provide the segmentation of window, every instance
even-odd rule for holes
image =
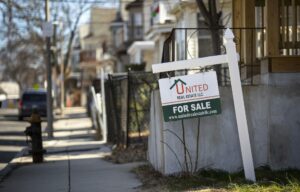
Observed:
[[[279,34],[280,32],[279,41],[279,48],[281,52],[281,55],[300,55],[300,0],[279,0]],[[256,27],[265,27],[265,8],[266,0],[256,0],[255,5],[255,15]]]
[[[207,29],[197,30],[198,38],[198,57],[202,57],[209,56],[213,54],[213,51],[211,37],[211,31]],[[208,27],[201,13],[198,13],[197,16],[197,26],[200,28],[208,28]]]
[[[299,55],[300,53],[300,4],[300,0],[280,0],[279,10],[280,14],[280,49],[282,50],[282,54],[285,55]]]
[[[143,31],[142,27],[135,27],[134,34],[135,32],[134,37],[138,39],[143,37]]]
[[[142,13],[134,13],[134,25],[137,26],[142,26]]]

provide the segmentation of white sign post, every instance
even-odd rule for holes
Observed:
[[[103,141],[106,142],[107,142],[107,123],[106,110],[106,106],[105,89],[105,75],[104,70],[105,69],[101,68],[101,87],[102,103],[102,111],[103,127]]]
[[[226,55],[221,55],[187,60],[171,62],[160,64],[156,64],[152,66],[153,73],[158,73],[192,68],[199,67],[203,67],[211,65],[216,65],[224,63],[228,63],[232,89],[236,117],[241,151],[244,170],[245,178],[252,181],[256,181],[254,169],[253,160],[248,129],[245,109],[244,104],[241,82],[238,65],[238,58],[235,44],[233,41],[234,36],[231,30],[227,29],[225,32],[224,36],[226,51]]]

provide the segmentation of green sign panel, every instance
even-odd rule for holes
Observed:
[[[162,104],[164,119],[166,121],[172,121],[190,118],[205,116],[216,115],[221,113],[221,106],[216,74],[213,70],[209,72],[196,74],[184,76],[161,79],[160,78],[159,82]]]
[[[208,100],[192,102],[181,104],[163,106],[163,113],[165,121],[179,120],[181,119],[198,117],[201,116],[207,116],[221,114],[220,99],[211,99],[213,100]]]

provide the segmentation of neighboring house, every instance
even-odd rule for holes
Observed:
[[[186,30],[189,28],[193,29],[199,27],[198,22],[199,12],[195,1],[182,1],[178,0],[174,1],[170,8],[169,13],[173,14],[177,18],[173,28],[179,28],[172,31],[172,36],[177,37],[174,40],[174,49],[176,53],[171,55],[171,60],[180,60],[189,59],[193,58],[198,57],[198,52],[199,48],[197,43],[198,41],[198,33],[193,30]],[[206,46],[204,50],[209,52],[210,46]],[[203,34],[202,37],[203,39]]]
[[[129,17],[127,23],[127,31],[128,37],[127,41],[131,42],[131,43],[135,41],[143,40],[143,8],[142,10],[143,4],[143,0],[136,0],[126,5],[126,9],[128,12]]]
[[[130,43],[130,45],[126,52],[130,55],[130,64],[144,65],[146,66],[153,63],[153,56],[152,58],[154,47],[154,42],[150,41],[145,41],[144,38],[144,26],[146,22],[149,22],[145,16],[143,8],[146,4],[147,3],[141,0],[136,0],[126,6],[126,9],[129,13],[128,30],[128,40]]]
[[[283,72],[299,72],[300,39],[299,24],[300,26],[299,10],[300,4],[295,0],[290,1],[248,0],[243,1],[233,0],[218,0],[217,3],[217,9],[222,11],[219,33],[222,41],[222,36],[226,27],[232,28],[235,35],[235,40],[240,59],[239,64],[240,64],[241,76],[243,83],[250,84],[259,83],[267,80],[262,78],[261,74]],[[151,64],[156,63],[194,58],[214,55],[211,37],[211,32],[208,28],[205,20],[197,5],[196,0],[177,0],[171,1],[149,0],[136,0],[125,6],[128,13],[128,24],[126,29],[124,20],[116,21],[115,24],[120,26],[115,33],[115,37],[124,38],[121,40],[128,43],[118,50],[124,54],[125,49],[130,56],[129,62],[139,64],[146,63],[146,71],[151,70]],[[223,64],[222,69],[222,80],[228,81],[229,76],[227,66]],[[292,74],[288,74],[291,79],[298,78]],[[221,46],[221,53],[227,51]],[[129,36],[119,36],[127,33]],[[143,34],[139,32],[143,28]]]
[[[2,102],[2,106],[0,106],[0,107],[5,108],[13,108],[17,107],[18,100],[20,96],[20,89],[19,85],[15,82],[0,82],[0,101]]]
[[[80,42],[79,43],[80,38],[76,37],[74,45],[71,52],[70,65],[70,71],[66,77],[62,77],[64,78],[64,92],[67,96],[61,95],[60,89],[59,94],[57,92],[57,97],[59,101],[63,98],[62,97],[67,98],[67,106],[73,106],[85,105],[85,102],[81,102],[82,95],[80,94],[81,90],[81,74],[82,74],[80,70],[80,55],[81,51]],[[57,86],[61,88],[62,84],[61,83],[61,75],[57,80]],[[70,105],[70,100],[72,100],[72,104]]]
[[[110,24],[115,18],[116,13],[116,9],[112,8],[96,7],[95,6],[90,8],[90,20],[86,23],[79,26],[79,42],[77,46],[75,46],[75,50],[72,55],[72,65],[73,71],[70,75],[66,82],[70,88],[67,93],[67,106],[74,105],[85,105],[88,91],[94,79],[100,78],[100,72],[101,68],[104,69],[105,73],[112,73],[115,69],[115,60],[111,57],[110,50],[112,46],[112,36],[110,30]],[[79,71],[80,68],[81,75],[75,72],[75,71]],[[76,64],[79,62],[79,65]]]
[[[2,105],[2,102],[6,100],[7,96],[5,91],[1,88],[0,89],[0,109]]]
[[[171,58],[165,58],[168,60],[173,60],[171,61],[189,59],[214,55],[212,45],[211,34],[203,15],[199,10],[196,0],[178,0],[173,2],[170,6],[169,13],[173,14],[176,18],[175,26],[168,42],[172,42],[173,49],[169,56]],[[231,27],[231,2],[228,0],[224,0],[222,1],[217,1],[217,8],[221,9],[222,14],[219,25],[226,27]],[[224,33],[221,30],[220,33]]]
[[[128,44],[127,39],[127,30],[126,22],[123,20],[121,10],[119,10],[116,15],[116,19],[112,22],[110,27],[112,35],[112,48],[111,52],[114,57],[116,62],[115,65],[115,72],[119,73],[120,72],[124,72],[125,70],[125,65],[129,63],[129,57],[127,53]]]
[[[144,14],[147,19],[145,22],[145,39],[154,43],[153,59],[153,63],[150,65],[146,65],[146,70],[147,70],[151,71],[152,69],[151,68],[152,64],[164,62],[162,61],[162,57],[164,48],[164,42],[168,37],[175,26],[175,20],[176,20],[175,16],[171,13],[170,14],[170,10],[172,6],[176,1],[151,0],[147,0],[145,1],[144,10]]]
[[[79,72],[80,68],[80,53],[81,49],[79,37],[76,37],[75,41],[71,54],[71,71],[76,72],[74,71]]]
[[[144,42],[144,25],[146,21],[143,12],[143,7],[146,3],[142,0],[136,0],[131,2],[121,2],[120,7],[115,19],[111,25],[111,30],[113,35],[114,55],[117,61],[117,71],[122,72],[126,71],[129,66],[132,67],[136,65],[152,64],[153,60],[152,57],[152,53],[154,46],[153,42]],[[141,69],[140,65],[138,68]]]
[[[143,60],[148,61],[146,64],[146,71],[151,71],[151,64],[158,63],[174,60],[181,60],[212,55],[212,50],[211,45],[210,34],[208,30],[198,32],[196,28],[206,28],[204,20],[200,13],[195,0],[177,0],[173,1],[153,0],[144,0],[143,7],[144,41],[135,41],[128,50],[132,60],[142,64]],[[231,17],[230,13],[231,5],[228,1],[222,1],[222,4],[217,6],[221,6],[224,13],[223,25],[230,26]],[[165,51],[166,41],[172,32],[173,39],[168,40],[174,40],[174,45],[169,44],[168,46],[174,49],[173,55]],[[198,46],[199,42],[199,38],[205,46]],[[165,60],[165,55],[172,57]]]
[[[110,24],[115,18],[116,13],[116,9],[112,8],[108,8],[92,7],[90,11],[90,19],[89,23],[84,25],[80,26],[80,45],[81,49],[80,56],[80,66],[82,70],[82,86],[86,88],[92,83],[92,80],[100,75],[100,68],[104,69],[106,73],[110,73],[114,71],[114,62],[110,56],[109,51],[111,45],[112,39],[110,29]]]

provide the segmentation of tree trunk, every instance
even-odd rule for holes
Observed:
[[[221,45],[220,28],[223,26],[220,26],[220,13],[217,12],[216,1],[217,0],[209,0],[208,3],[208,9],[205,5],[203,1],[204,0],[196,0],[197,5],[207,24],[209,29],[210,29],[211,35],[212,44],[213,52],[214,55],[220,55],[221,53]],[[219,82],[220,82],[221,68],[219,65],[214,67],[215,71],[216,70]]]

